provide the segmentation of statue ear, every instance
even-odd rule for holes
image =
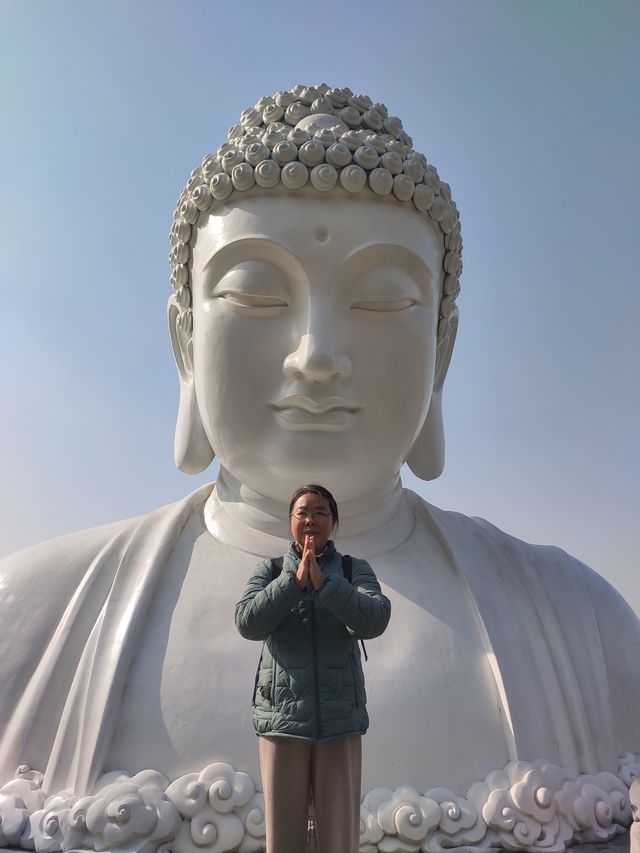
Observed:
[[[214,458],[214,452],[205,433],[199,413],[193,374],[191,315],[181,312],[172,295],[168,304],[168,322],[173,351],[179,378],[180,396],[174,443],[174,457],[177,467],[185,473],[196,474],[205,470]],[[188,317],[188,323],[183,319]]]
[[[441,321],[438,332],[436,362],[432,395],[426,418],[407,459],[407,463],[412,472],[419,478],[426,481],[435,479],[443,473],[445,458],[445,442],[442,409],[442,391],[452,354],[458,326],[458,310],[456,306],[446,325]]]

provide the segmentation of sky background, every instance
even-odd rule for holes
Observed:
[[[640,548],[640,356],[639,77],[640,3],[621,0],[507,0],[266,2],[0,0],[0,188],[0,241],[3,305],[0,317],[0,555],[56,535],[148,511],[215,477],[215,466],[195,479],[173,467],[173,432],[178,390],[166,328],[168,233],[175,201],[192,168],[226,139],[226,129],[261,96],[301,83],[350,87],[388,105],[452,189],[461,213],[465,245],[458,341],[444,392],[447,462],[443,477],[423,484],[406,471],[405,483],[439,506],[483,517],[527,541],[559,545],[602,572],[640,612],[637,565]]]

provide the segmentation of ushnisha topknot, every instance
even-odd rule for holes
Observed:
[[[189,334],[192,328],[190,277],[191,239],[195,227],[203,222],[204,216],[235,193],[242,193],[254,187],[268,189],[280,184],[292,191],[310,184],[319,192],[330,192],[339,186],[351,193],[368,192],[382,196],[393,195],[399,202],[410,203],[439,225],[445,249],[443,263],[445,274],[438,329],[439,340],[448,334],[451,321],[457,314],[455,303],[460,287],[462,242],[459,213],[448,184],[440,180],[438,173],[423,154],[416,152],[398,117],[390,116],[385,104],[375,103],[366,95],[356,95],[348,88],[331,88],[325,84],[309,87],[300,85],[259,100],[256,105],[243,111],[239,122],[228,130],[228,141],[220,146],[215,154],[208,154],[193,172],[178,201],[170,234],[171,282],[181,327]]]

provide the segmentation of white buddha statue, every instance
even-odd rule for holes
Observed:
[[[458,212],[449,190],[384,106],[344,89],[300,86],[259,101],[229,132],[229,141],[193,172],[176,210],[171,238],[172,285],[168,316],[181,391],[174,455],[179,468],[191,474],[205,470],[216,454],[220,464],[219,481],[153,513],[37,545],[2,561],[0,587],[0,846],[58,849],[259,851],[264,845],[256,742],[250,720],[250,698],[259,647],[240,638],[233,625],[233,608],[258,557],[282,554],[288,539],[288,499],[300,483],[320,481],[335,494],[340,507],[339,550],[370,560],[393,606],[391,624],[382,638],[369,642],[366,672],[372,726],[364,742],[362,851],[415,851],[467,846],[560,851],[571,841],[609,838],[631,819],[627,786],[640,771],[640,624],[631,609],[601,577],[559,549],[526,544],[480,520],[438,510],[401,486],[400,469],[405,462],[425,481],[439,476],[445,463],[441,395],[456,335],[462,246]]]

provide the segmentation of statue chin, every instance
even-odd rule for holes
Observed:
[[[640,773],[640,623],[630,607],[599,575],[559,549],[526,544],[484,521],[435,508],[401,486],[399,471],[405,460],[423,480],[439,476],[444,460],[441,395],[455,339],[462,246],[458,214],[448,186],[414,149],[399,120],[364,96],[322,86],[292,90],[258,102],[229,133],[230,142],[196,168],[178,206],[172,234],[172,294],[167,313],[181,390],[174,456],[180,469],[192,473],[205,470],[216,453],[221,465],[218,481],[148,515],[63,537],[15,554],[0,563],[0,846],[42,851],[263,851],[264,811],[249,701],[260,647],[242,639],[234,628],[233,609],[258,558],[281,555],[288,541],[288,498],[295,487],[315,479],[332,489],[341,508],[336,548],[370,561],[393,607],[386,634],[367,643],[366,679],[372,725],[365,741],[360,849],[366,853],[476,847],[560,853],[572,842],[609,840],[632,820],[627,788]]]

